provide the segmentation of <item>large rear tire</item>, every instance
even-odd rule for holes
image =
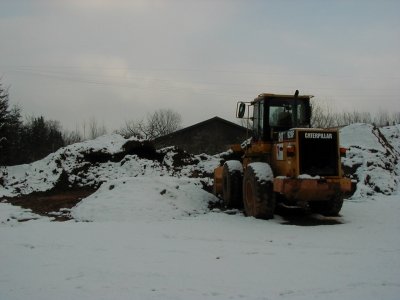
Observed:
[[[242,205],[242,190],[243,168],[239,161],[226,161],[223,167],[222,184],[222,196],[225,206],[229,208],[240,208]]]
[[[247,166],[244,174],[243,187],[243,200],[245,213],[247,216],[251,216],[262,219],[268,219],[272,218],[275,210],[275,199],[273,191],[272,177],[273,178],[271,167],[266,163],[252,163]]]

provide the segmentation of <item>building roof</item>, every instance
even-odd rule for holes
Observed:
[[[190,131],[196,128],[201,127],[208,124],[208,123],[215,122],[219,122],[223,123],[232,127],[236,127],[237,129],[246,131],[248,129],[247,128],[240,125],[224,119],[217,116],[214,117],[209,119],[195,124],[181,129],[166,135],[154,139],[156,142],[156,140],[165,138],[181,134],[187,131]]]

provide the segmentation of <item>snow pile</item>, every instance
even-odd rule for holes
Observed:
[[[268,182],[273,180],[273,173],[269,165],[266,164],[261,162],[256,162],[249,164],[253,169],[256,177],[258,181],[263,182]]]
[[[385,137],[397,153],[400,154],[400,124],[399,124],[392,126],[384,127],[380,129],[381,132]]]
[[[172,147],[157,152],[150,143],[131,139],[125,139],[117,133],[100,137],[94,140],[77,143],[63,148],[41,160],[30,164],[3,168],[0,172],[0,196],[13,196],[54,189],[63,189],[78,186],[90,186],[97,187],[107,181],[125,177],[152,176],[165,176],[208,177],[219,163],[220,158],[216,156],[202,155],[190,155]]]
[[[158,150],[159,153],[164,156],[163,161],[163,165],[167,166],[171,171],[172,169],[172,174],[178,176],[195,177],[212,178],[214,170],[219,164],[221,160],[224,153],[220,154],[212,155],[205,154],[193,155],[186,152],[174,146],[171,146]]]
[[[386,139],[384,134],[377,128],[368,124],[352,124],[341,129],[340,133],[341,145],[348,149],[346,157],[342,159],[343,168],[345,173],[352,176],[357,182],[357,188],[353,198],[369,196],[379,193],[390,195],[396,190],[399,181],[398,176],[399,171],[397,166],[399,154],[392,146],[390,142]],[[386,132],[390,132],[387,128]]]
[[[225,162],[225,164],[230,172],[234,172],[234,171],[238,172],[242,174],[243,172],[243,166],[241,162],[236,160],[232,160]]]
[[[180,178],[197,178],[197,183],[203,182],[209,188],[212,184],[212,179],[213,170],[219,165],[221,160],[227,159],[230,153],[222,153],[218,155],[192,155],[174,147],[169,147],[156,151],[150,143],[133,139],[126,139],[117,134],[103,136],[91,141],[87,141],[65,147],[39,161],[29,164],[4,168],[0,169],[0,196],[15,196],[39,191],[60,190],[76,187],[88,186],[96,188],[107,182],[124,178],[128,178],[172,176]],[[354,197],[372,195],[377,193],[392,194],[398,183],[398,172],[397,163],[400,151],[399,132],[399,126],[386,127],[380,130],[370,125],[364,124],[353,124],[342,129],[340,134],[341,144],[349,149],[347,155],[343,160],[344,170],[347,175],[351,175],[357,182],[357,189]]]
[[[73,218],[79,221],[114,221],[118,222],[137,221],[149,221],[175,219],[195,214],[200,214],[208,212],[208,203],[217,201],[217,198],[203,190],[201,185],[197,180],[186,178],[181,179],[173,177],[166,176],[164,177],[150,177],[124,178],[107,182],[102,185],[99,190],[81,202],[75,207],[71,211]]]
[[[37,191],[45,191],[54,187],[60,178],[62,169],[56,163],[58,155],[58,151],[39,161],[29,164],[20,165],[11,167],[6,167],[0,170],[0,175],[1,179],[0,184],[0,196],[14,196],[20,194],[28,194]]]
[[[16,206],[14,206],[8,203],[0,203],[0,226],[14,226],[18,224],[20,222],[29,221],[27,220],[45,219],[50,220],[49,218],[43,217],[33,213],[30,209],[26,209]]]
[[[100,137],[95,140],[78,143],[62,148],[43,159],[30,164],[26,164],[17,166],[7,167],[2,171],[2,186],[0,186],[0,195],[9,196],[14,196],[20,194],[29,194],[33,192],[50,190],[58,185],[72,185],[76,183],[77,177],[74,173],[83,175],[84,171],[90,168],[92,164],[90,161],[94,153],[105,156],[106,153],[111,156],[119,151],[124,143],[124,137],[115,134]],[[82,175],[82,179],[88,177]],[[90,175],[88,179],[90,183]]]

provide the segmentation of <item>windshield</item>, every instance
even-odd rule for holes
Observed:
[[[269,107],[269,125],[272,127],[283,127],[287,128],[298,127],[308,127],[309,123],[307,120],[307,108],[308,102],[304,101],[306,100],[298,99],[295,102],[293,98],[289,99],[271,99]]]
[[[293,124],[293,116],[292,107],[290,106],[284,107],[286,106],[270,106],[270,114],[269,118],[270,122],[270,126],[275,127],[291,127]]]

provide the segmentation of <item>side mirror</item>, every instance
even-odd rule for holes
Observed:
[[[243,118],[246,110],[246,104],[244,102],[240,102],[238,103],[237,112],[237,118]]]

